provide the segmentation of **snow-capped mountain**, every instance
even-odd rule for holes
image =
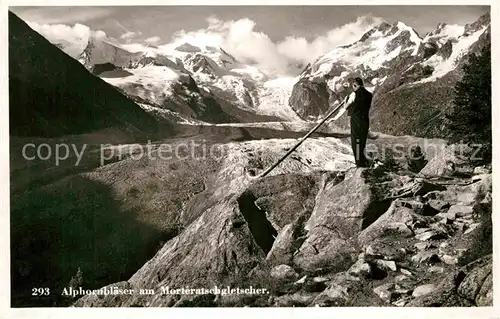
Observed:
[[[124,46],[108,42],[102,39],[90,38],[87,46],[77,59],[96,75],[115,86],[149,111],[183,122],[245,122],[285,120],[289,121],[316,120],[322,116],[335,104],[349,93],[344,87],[348,79],[358,75],[364,79],[367,89],[375,93],[373,117],[374,128],[394,134],[424,134],[412,128],[425,122],[451,106],[453,84],[460,78],[460,70],[466,56],[489,42],[490,14],[485,14],[472,24],[463,26],[440,23],[433,31],[421,37],[412,27],[400,21],[393,23],[382,22],[360,35],[358,41],[337,47],[319,57],[311,57],[311,61],[297,77],[278,77],[241,62],[223,48],[187,43],[176,45],[151,46],[133,53]],[[421,118],[415,120],[416,124],[400,125],[396,132],[391,121],[399,116],[409,116],[409,111],[418,113]],[[339,123],[341,127],[346,124],[345,117],[341,117]],[[433,125],[430,131],[440,131]]]
[[[379,25],[366,32],[358,41],[352,44],[339,47],[331,51],[320,57],[303,72],[300,77],[314,81],[320,78],[327,78],[332,84],[336,84],[346,75],[352,75],[352,73],[357,73],[371,83],[375,83],[381,80],[380,74],[382,70],[389,68],[394,59],[406,56],[413,56],[417,54],[419,45],[422,41],[416,32],[411,28],[400,22],[393,25],[384,22]]]
[[[207,46],[197,46],[187,43],[174,47],[164,48],[150,47],[138,52],[131,52],[117,45],[91,37],[87,46],[77,59],[96,75],[118,88],[149,111],[156,110],[156,114],[175,115],[175,119],[191,123],[195,120],[223,122],[248,121],[248,115],[254,114],[258,120],[274,120],[281,118],[296,120],[298,118],[288,105],[288,98],[294,83],[293,78],[273,79],[255,67],[241,63],[224,49]],[[224,111],[221,104],[228,104],[232,106]]]
[[[431,67],[433,73],[419,81],[425,82],[432,81],[443,76],[456,69],[460,60],[464,55],[468,54],[471,47],[474,44],[479,40],[480,36],[484,34],[489,25],[489,24],[473,31],[465,32],[465,27],[459,28],[455,26],[451,28],[446,28],[449,32],[442,32],[436,35],[426,36],[426,43],[433,41],[438,44],[438,52],[430,57],[419,63],[424,67]]]
[[[308,120],[318,119],[326,113],[331,105],[341,100],[347,93],[344,89],[347,79],[358,76],[364,79],[366,88],[375,93],[373,108],[373,122],[376,129],[394,134],[426,134],[429,123],[434,123],[432,117],[440,118],[437,114],[451,105],[453,84],[460,78],[461,66],[468,54],[473,53],[482,45],[488,45],[490,22],[489,14],[485,14],[472,24],[463,26],[441,24],[422,38],[415,30],[401,22],[390,24],[384,22],[363,34],[358,41],[351,44],[338,47],[318,58],[303,71],[294,87],[289,101],[290,105],[301,118]],[[397,132],[392,120],[399,114],[411,117],[412,112],[423,117],[416,119],[415,123],[397,126]],[[428,121],[425,129],[415,129],[420,123]],[[346,125],[345,116],[338,124]],[[435,92],[436,88],[444,86],[439,92]],[[401,120],[405,123],[410,122],[407,118]],[[431,130],[439,130],[433,126]],[[384,108],[384,113],[379,112]],[[426,83],[430,84],[422,87]]]

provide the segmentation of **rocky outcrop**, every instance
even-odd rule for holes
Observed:
[[[439,49],[439,46],[434,42],[422,42],[419,46],[419,47],[417,51],[417,56],[423,60],[427,59],[435,54],[436,54]]]
[[[234,195],[230,195],[209,209],[198,219],[189,226],[177,237],[170,241],[149,261],[127,281],[138,293],[140,289],[154,289],[156,293],[152,296],[141,295],[137,293],[121,300],[119,306],[173,306],[180,303],[189,296],[162,294],[162,287],[204,287],[211,288],[217,285],[221,287],[228,285],[240,286],[243,279],[264,260],[265,256],[263,242],[259,242],[259,229],[252,229],[251,223],[238,206],[237,199]],[[93,296],[87,296],[77,302],[75,306],[100,306],[107,302],[107,298],[100,298]]]
[[[118,46],[97,38],[91,36],[86,47],[77,59],[89,69],[98,64],[110,63],[121,68],[127,68],[134,67],[144,54],[141,52],[132,53]]]
[[[416,64],[412,66],[409,69],[403,73],[399,81],[398,86],[400,86],[406,83],[409,83],[418,81],[427,77],[431,75],[434,69],[430,66],[425,66],[425,67],[420,64]]]
[[[470,185],[439,185],[418,178],[387,173],[383,176],[369,169],[350,169],[345,174],[301,175],[278,175],[265,178],[248,187],[243,185],[228,193],[223,183],[210,193],[209,205],[199,206],[200,214],[179,235],[167,242],[159,252],[127,281],[119,284],[136,289],[153,289],[156,293],[152,295],[136,294],[126,297],[106,297],[86,296],[77,301],[76,306],[100,306],[114,304],[124,306],[244,305],[291,306],[366,306],[370,305],[417,306],[453,305],[458,306],[491,305],[491,258],[485,257],[492,249],[473,254],[472,242],[459,240],[478,233],[480,229],[475,224],[485,222],[475,216],[481,214],[475,203],[491,204],[491,174],[478,175]],[[163,288],[185,286],[204,287],[251,284],[269,288],[269,293],[262,296],[177,295],[159,293]],[[462,263],[472,257],[482,259],[464,267]],[[452,274],[439,284],[435,281],[446,272]]]
[[[365,229],[359,234],[358,239],[361,244],[367,244],[378,238],[381,238],[385,236],[399,237],[403,239],[405,238],[412,237],[414,234],[415,224],[423,224],[425,219],[411,208],[404,206],[402,201],[396,199],[391,205],[387,211],[371,225]]]
[[[452,144],[438,150],[433,158],[420,170],[419,174],[423,176],[444,176],[450,177],[456,175],[460,175],[471,176],[473,172],[473,169],[471,161],[473,158],[475,150],[472,148],[464,144]]]
[[[437,53],[440,56],[444,59],[448,59],[451,55],[453,50],[453,43],[456,42],[451,39],[448,39],[441,47]]]
[[[306,272],[342,271],[347,269],[352,263],[351,259],[356,247],[352,239],[377,218],[387,209],[389,203],[378,197],[373,189],[373,183],[370,179],[370,172],[362,169],[352,169],[347,172],[345,178],[342,182],[334,181],[326,184],[317,197],[315,208],[305,226],[307,237],[294,258],[294,263]]]

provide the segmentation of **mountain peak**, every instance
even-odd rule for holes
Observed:
[[[491,22],[490,12],[486,12],[486,13],[480,16],[476,21],[471,24],[467,24],[465,25],[464,34],[468,35],[473,33],[489,25]]]
[[[392,26],[392,25],[385,21],[382,22],[373,28],[373,29],[377,31],[381,31],[383,32],[391,28]]]
[[[398,28],[402,29],[411,28],[405,24],[405,23],[401,21],[397,21],[395,24]]]
[[[184,43],[176,47],[175,50],[177,51],[189,53],[201,52],[202,50],[198,47],[191,44],[187,42]]]

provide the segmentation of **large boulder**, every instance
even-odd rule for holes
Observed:
[[[474,149],[463,144],[452,144],[440,149],[433,158],[429,160],[425,167],[420,171],[420,175],[425,176],[450,176],[462,173],[465,174],[473,174],[473,168],[470,164],[473,157]]]
[[[395,200],[386,212],[372,224],[361,232],[358,237],[358,241],[363,245],[367,244],[376,239],[386,236],[392,236],[396,235],[402,238],[407,238],[413,236],[413,225],[418,222],[425,223],[425,218],[421,215],[417,214],[413,209],[403,206],[403,202],[399,200]]]
[[[328,182],[317,196],[316,205],[305,227],[308,236],[294,257],[294,263],[299,267],[307,272],[328,271],[340,271],[347,270],[354,262],[352,255],[355,251],[354,240],[361,231],[380,216],[387,209],[389,202],[379,200],[374,189],[372,171],[358,168],[347,171],[344,180],[340,183]]]
[[[280,229],[286,225],[295,222],[302,214],[310,214],[315,204],[315,197],[318,191],[321,181],[320,175],[316,174],[307,175],[299,174],[279,174],[281,175],[271,176],[257,180],[248,188],[248,192],[255,198],[255,204],[261,209],[265,211],[269,219],[276,229]]]
[[[311,305],[318,306],[361,306],[376,305],[380,304],[376,295],[372,292],[365,289],[367,282],[362,279],[353,276],[346,272],[341,272],[334,275],[327,288],[312,301]]]

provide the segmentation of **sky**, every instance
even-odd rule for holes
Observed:
[[[148,45],[162,46],[171,43],[187,42],[201,39],[209,44],[222,46],[242,62],[255,62],[264,68],[284,68],[290,63],[302,64],[314,59],[339,45],[351,43],[359,39],[368,29],[382,21],[393,23],[401,21],[415,29],[422,37],[436,27],[438,23],[461,24],[472,23],[481,15],[489,10],[489,6],[361,6],[170,6],[154,7],[150,6],[54,7],[10,7],[11,11],[17,14],[33,28],[49,39],[68,38],[82,42],[74,48],[75,52],[83,50],[89,34],[122,44],[131,51],[136,51]]]

